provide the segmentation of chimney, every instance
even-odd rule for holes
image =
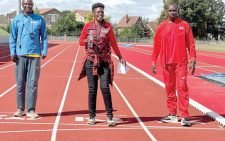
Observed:
[[[126,14],[125,17],[125,23],[127,24],[129,19],[128,14]]]

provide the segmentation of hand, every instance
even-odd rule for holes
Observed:
[[[42,59],[45,59],[46,57],[47,56],[42,56]]]
[[[193,75],[195,71],[195,68],[196,60],[192,60],[190,63],[189,68],[190,73],[191,71],[191,75]]]
[[[155,76],[156,72],[156,64],[152,64],[152,72]]]
[[[18,56],[14,55],[12,56],[11,57],[11,61],[13,62],[17,62],[17,57]]]
[[[122,65],[126,66],[126,61],[121,57],[119,60],[121,64],[124,64]]]

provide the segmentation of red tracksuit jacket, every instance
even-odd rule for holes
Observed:
[[[188,64],[187,49],[190,55],[191,59],[191,60],[195,60],[196,56],[195,45],[192,30],[188,23],[185,21],[179,18],[178,18],[173,22],[172,22],[168,19],[162,22],[158,27],[155,35],[154,42],[154,48],[152,56],[152,63],[155,64],[157,59],[160,53],[161,64],[163,65],[175,63],[178,64]]]

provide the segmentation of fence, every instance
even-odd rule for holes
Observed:
[[[149,38],[117,38],[118,43],[119,42],[134,43],[144,43],[151,44],[153,43],[153,39]],[[58,36],[48,35],[48,39],[50,40],[54,40],[69,41],[77,41],[79,40],[79,36]],[[205,45],[225,45],[225,41],[220,41],[204,40],[198,40],[197,39],[196,44]],[[7,44],[9,41],[9,35],[0,35],[0,44]]]

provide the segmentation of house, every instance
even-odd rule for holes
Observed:
[[[88,14],[93,13],[89,10],[80,10],[76,9],[78,10],[74,10],[75,18],[76,16],[76,21],[84,22],[85,24],[85,18]]]
[[[7,27],[7,26],[9,23],[6,16],[2,15],[0,15],[0,27]]]
[[[39,14],[43,16],[46,22],[46,26],[49,28],[53,27],[51,26],[53,25],[62,17],[62,13],[58,10],[54,8],[43,8],[41,9],[37,9],[39,10]]]
[[[11,13],[9,13],[6,15],[8,23],[9,22],[11,22],[13,18],[17,15],[17,11],[16,10],[12,11]]]
[[[158,24],[158,22],[152,21],[151,22],[147,21],[149,22],[144,22],[144,25],[147,30],[146,30],[148,33],[148,35],[153,35],[155,32],[157,28]]]
[[[128,16],[126,13],[126,15],[122,17],[119,23],[116,28],[117,28],[117,32],[119,33],[125,28],[130,28],[134,26],[136,24],[140,25],[142,28],[144,32],[144,36],[148,36],[147,35],[149,28],[145,27],[145,26],[143,22],[141,17],[139,16]]]

